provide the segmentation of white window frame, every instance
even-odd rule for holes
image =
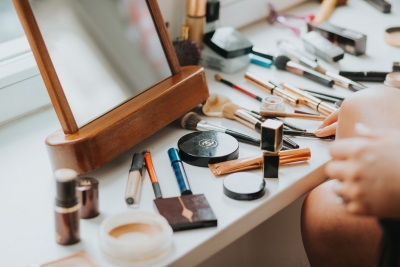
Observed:
[[[50,107],[51,103],[28,43],[25,37],[20,37],[4,43],[0,43],[0,126],[19,118],[43,109]],[[266,17],[269,11],[267,7],[267,3],[273,3],[278,10],[283,10],[289,8],[305,1],[306,0],[220,0],[221,4],[220,13],[220,26],[231,26],[240,28],[260,20]],[[172,39],[176,38],[179,34],[181,25],[185,20],[185,4],[186,0],[158,0],[165,21],[169,22],[169,33]]]

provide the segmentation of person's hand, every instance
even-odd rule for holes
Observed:
[[[316,136],[321,137],[332,135],[335,135],[336,133],[337,123],[339,115],[339,109],[332,113],[324,120],[322,124],[315,133]]]
[[[356,137],[337,140],[331,145],[330,152],[333,160],[327,164],[325,171],[329,177],[339,179],[338,185],[335,189],[340,201],[342,199],[347,211],[356,214],[371,215],[386,218],[400,218],[400,157],[399,153],[400,149],[400,134],[399,130],[387,130],[385,131],[371,130],[362,124],[356,124]]]

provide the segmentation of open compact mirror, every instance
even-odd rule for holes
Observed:
[[[62,127],[63,128],[45,139],[53,169],[64,168],[71,168],[81,173],[93,170],[103,165],[190,110],[207,99],[208,90],[203,69],[197,66],[180,67],[170,40],[156,0],[29,0],[13,0],[52,102]]]

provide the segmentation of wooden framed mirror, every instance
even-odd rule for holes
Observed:
[[[204,72],[200,66],[180,67],[156,0],[64,0],[60,1],[42,0],[13,0],[15,6],[62,128],[48,137],[45,142],[53,169],[70,168],[82,173],[97,169],[159,130],[206,100],[209,94]],[[151,28],[141,35],[132,31],[133,27],[129,15],[136,14],[133,18],[147,18],[147,22],[137,21],[137,25],[146,25]],[[82,45],[81,41],[87,37],[78,38],[82,32],[90,32],[90,45]],[[71,34],[69,25],[86,25],[82,28],[75,27],[76,31]],[[117,37],[126,35],[128,39],[119,41]],[[54,30],[58,25],[62,30],[54,34]],[[49,6],[47,2],[56,3],[61,6]],[[99,55],[98,51],[106,51],[106,56]],[[152,49],[148,54],[142,49],[148,49],[150,45]],[[81,103],[79,107],[72,98]],[[47,8],[47,14],[45,9],[40,9],[40,5]],[[143,38],[150,39],[146,42],[142,42]],[[88,94],[87,100],[81,100]],[[110,15],[119,14],[117,18]],[[120,14],[129,14],[124,17]]]

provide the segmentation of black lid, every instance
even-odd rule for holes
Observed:
[[[230,198],[238,200],[254,200],[259,198],[263,196],[265,192],[265,183],[264,179],[260,176],[256,175],[252,173],[244,172],[239,172],[227,176],[223,182],[223,188],[224,194]]]
[[[144,159],[144,156],[142,154],[136,153],[135,153],[132,159],[131,167],[129,171],[130,172],[138,170],[141,174],[142,171]]]
[[[202,167],[208,167],[208,164],[216,163],[230,160],[237,159],[239,154],[239,145],[237,140],[233,137],[224,133],[213,131],[206,131],[204,132],[194,132],[181,137],[178,141],[178,147],[181,160],[191,165]]]
[[[54,176],[56,180],[56,205],[62,207],[71,207],[77,204],[78,202],[76,194],[76,184],[77,174],[74,170],[65,168],[63,169],[59,169],[54,172]]]
[[[247,38],[237,31],[232,27],[223,27],[215,30],[204,35],[203,40],[206,45],[221,56],[225,58],[234,58],[251,53],[253,45]]]
[[[206,10],[206,22],[211,22],[215,21],[219,19],[219,14],[220,2],[217,0],[209,0],[207,1]]]

